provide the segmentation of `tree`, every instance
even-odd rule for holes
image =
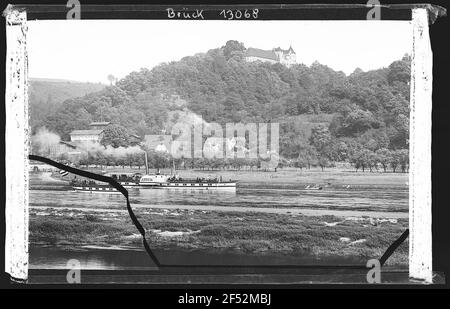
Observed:
[[[318,160],[318,164],[321,168],[322,172],[323,171],[325,167],[329,167],[331,165],[330,162],[329,158],[326,156],[322,155],[320,156],[319,156]]]
[[[394,173],[396,172],[396,170],[400,163],[400,159],[399,152],[397,151],[393,151],[392,154],[390,162],[390,165]]]
[[[304,156],[300,156],[299,154],[299,156],[295,162],[294,161],[294,165],[296,168],[300,168],[302,171],[302,169],[307,167],[308,166],[308,162],[306,158]]]
[[[109,166],[115,166],[118,164],[116,163],[117,159],[114,155],[110,154],[109,154],[105,156],[106,161],[106,165]]]
[[[106,147],[106,146],[110,145],[115,148],[122,147],[127,147],[130,145],[128,132],[123,126],[119,125],[110,125],[106,127],[106,129],[102,132],[103,136],[100,142],[102,145]]]
[[[234,122],[238,122],[242,120],[242,111],[244,107],[244,103],[240,95],[235,92],[230,92],[226,97],[224,102],[223,103],[225,112],[230,115],[229,121],[230,120]]]
[[[356,136],[366,131],[371,128],[375,128],[379,125],[371,112],[366,110],[366,111],[360,109],[356,109],[348,114],[348,116],[343,120],[342,127],[343,132],[347,135],[351,135]]]
[[[127,165],[131,168],[132,168],[134,162],[134,158],[132,154],[131,153],[127,153],[125,157],[125,161]]]
[[[122,166],[123,170],[126,164],[127,164],[126,159],[124,156],[119,156],[121,157],[117,158],[116,163],[118,166]]]
[[[375,151],[381,148],[387,148],[389,145],[390,141],[385,129],[383,128],[379,128],[381,129],[370,129],[364,133],[354,139],[361,147],[368,149],[372,151]]]
[[[376,153],[370,151],[367,158],[367,164],[369,168],[370,172],[372,172],[374,167],[377,171],[378,169],[378,161]]]
[[[96,160],[95,158],[96,165],[100,166],[101,169],[102,167],[107,165],[107,160],[103,153],[99,151],[96,154]]]
[[[310,170],[311,166],[316,166],[318,163],[318,153],[315,147],[311,146],[312,145],[307,145],[300,150],[297,160],[299,166],[303,166],[304,165],[309,168]]]
[[[351,159],[351,163],[353,163],[357,171],[360,167],[364,173],[366,168],[370,167],[371,169],[372,159],[372,154],[370,150],[366,149],[360,149],[355,152]]]
[[[342,140],[332,140],[330,143],[330,159],[337,162],[343,162],[348,160],[349,158],[349,148],[347,144]]]
[[[381,148],[376,151],[377,159],[377,160],[381,165],[383,168],[383,169],[385,173],[392,159],[392,156],[391,151],[385,148]]]
[[[291,121],[286,122],[281,124],[279,140],[280,146],[280,155],[289,159],[294,159],[298,157],[301,150],[302,149],[310,146],[309,142],[306,136],[305,131],[297,127],[295,122]]]
[[[142,166],[145,165],[145,161],[143,156],[142,153],[138,152],[139,153],[133,153],[132,156],[133,165],[138,166],[138,169],[141,169]]]
[[[390,147],[394,149],[403,149],[407,147],[409,142],[409,118],[402,114],[395,116],[395,120],[390,129]]]
[[[313,145],[317,151],[318,155],[318,163],[322,170],[330,165],[330,159],[332,151],[331,150],[331,135],[328,129],[328,127],[322,124],[320,124],[312,128],[310,139],[311,145]]]
[[[149,158],[151,158],[152,166],[153,168],[160,169],[169,166],[169,163],[170,159],[168,154],[160,152],[156,152],[152,151],[153,152],[149,152]]]
[[[111,86],[112,86],[115,81],[116,83],[117,78],[116,80],[116,77],[113,76],[115,75],[109,74],[107,77],[109,81]]]
[[[234,40],[229,40],[231,41],[227,41],[225,46],[223,48],[223,56],[224,54],[226,60],[228,60],[232,58],[234,56],[238,56],[242,55],[245,50],[245,48],[244,44]]]
[[[407,172],[407,171],[409,164],[409,153],[408,149],[402,149],[396,151],[396,154],[398,157],[399,164],[403,173]]]
[[[331,140],[331,135],[329,131],[328,127],[322,124],[319,124],[312,128],[310,139],[310,143],[314,146],[319,153],[324,152],[327,147],[328,147]]]
[[[410,81],[410,61],[409,59],[404,57],[402,60],[393,62],[389,67],[389,72],[387,77],[389,84],[391,84],[395,81],[399,81],[405,83],[411,82]]]

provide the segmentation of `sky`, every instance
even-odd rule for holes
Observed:
[[[310,66],[315,61],[350,75],[357,67],[365,71],[386,67],[395,60],[401,59],[405,53],[411,53],[412,45],[412,27],[410,21],[228,21],[213,20],[205,21],[181,20],[62,20],[42,21],[28,21],[28,35],[29,77],[34,78],[45,78],[108,83],[107,75],[111,74],[120,79],[132,72],[144,68],[151,68],[163,62],[178,61],[183,57],[206,52],[211,49],[221,47],[229,40],[241,41],[245,46],[269,50],[276,47],[287,49],[292,46],[297,55],[297,62]]]

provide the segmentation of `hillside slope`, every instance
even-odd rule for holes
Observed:
[[[309,66],[297,64],[288,68],[278,63],[246,62],[244,58],[245,45],[235,41],[229,41],[223,46],[204,53],[186,57],[179,61],[158,65],[151,70],[145,69],[131,73],[117,83],[98,92],[67,100],[48,115],[43,122],[49,129],[68,139],[71,130],[84,128],[92,121],[109,121],[122,126],[131,133],[141,135],[166,133],[174,111],[189,110],[206,121],[224,124],[230,122],[276,122],[280,123],[280,153],[286,158],[295,159],[302,155],[327,157],[334,161],[347,160],[360,150],[376,151],[380,149],[407,149],[409,136],[409,99],[410,57],[406,55],[386,68],[365,72],[357,70],[349,76],[316,62]],[[319,120],[310,121],[312,116],[304,115],[315,115]]]
[[[31,78],[29,82],[29,96],[30,118],[30,124],[33,130],[37,127],[41,125],[43,120],[63,103],[65,100],[77,97],[81,97],[93,92],[99,91],[105,88],[105,84],[96,83],[80,82],[64,80],[51,79]]]

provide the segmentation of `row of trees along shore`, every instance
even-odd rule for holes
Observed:
[[[177,169],[216,170],[269,170],[264,167],[263,159],[236,158],[228,159],[217,158],[173,159],[169,154],[160,152],[148,152],[148,162],[149,168],[156,169],[171,168],[174,164]],[[362,149],[356,151],[351,157],[350,164],[356,171],[385,172],[407,172],[409,168],[409,155],[406,149],[391,151],[387,149],[380,149],[374,152],[366,149]],[[105,155],[102,151],[91,153],[78,161],[77,165],[82,166],[97,166],[102,168],[107,166],[122,167],[138,167],[138,170],[145,165],[143,152],[130,153],[123,156]],[[290,168],[309,169],[316,167],[323,169],[336,167],[336,162],[332,161],[327,157],[319,155],[314,156],[310,155],[300,157],[295,160],[288,160],[280,157],[277,169],[284,168]],[[65,154],[58,156],[58,161],[66,161],[70,158]]]
[[[378,171],[407,172],[409,167],[409,149],[388,149],[387,142],[383,142],[387,147],[379,148],[378,145],[383,143],[372,140],[365,144],[361,143],[358,139],[335,139],[329,129],[330,125],[318,124],[312,127],[308,142],[298,145],[299,151],[297,158],[290,158],[283,155],[279,156],[277,168],[289,167],[304,168],[319,167],[323,170],[329,167],[334,167],[337,163],[348,162],[357,170],[368,171]],[[265,169],[262,162],[268,160],[244,158],[225,159],[219,158],[174,159],[167,153],[151,151],[147,150],[149,168],[164,168],[171,167],[173,161],[177,168],[187,168],[207,170],[218,170]],[[139,152],[122,156],[105,155],[101,150],[90,154],[80,161],[80,165],[89,165],[129,166],[141,166],[145,165],[143,154]],[[106,129],[101,142],[102,146],[124,147],[129,146],[127,130],[119,125],[112,125]]]

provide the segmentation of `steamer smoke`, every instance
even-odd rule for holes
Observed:
[[[51,152],[53,156],[58,156],[66,153],[60,145],[61,139],[59,135],[50,131],[45,126],[38,129],[36,134],[31,137],[32,148],[34,153],[43,155],[47,155]],[[115,158],[122,158],[129,155],[145,152],[140,146],[122,147],[115,148],[109,145],[105,146],[94,142],[85,142],[82,144],[77,146],[78,149],[92,155],[98,154],[100,153],[105,156],[112,156]]]
[[[91,142],[86,142],[88,143],[84,143],[82,147],[89,153],[92,154],[97,153],[101,153],[105,156],[112,156],[116,158],[120,158],[125,156],[143,152],[145,151],[138,146],[125,147],[121,147],[115,148],[109,145],[106,146],[106,147],[100,144]]]
[[[32,136],[31,141],[33,148],[34,149],[40,153],[44,153],[49,151],[52,147],[56,147],[59,143],[61,139],[59,135],[50,131],[45,127],[42,127],[38,129],[36,134]]]

